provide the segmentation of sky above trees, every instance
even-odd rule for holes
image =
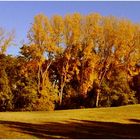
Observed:
[[[96,12],[102,14],[100,15],[106,16],[111,15],[119,17],[124,17],[130,19],[131,21],[139,23],[140,21],[140,11],[139,6],[140,8],[140,2],[58,2],[54,1],[56,2],[0,2],[0,11],[1,15],[0,22],[0,27],[2,27],[9,31],[14,30],[16,31],[15,40],[16,46],[11,46],[7,51],[8,54],[18,55],[19,47],[21,47],[24,40],[25,43],[27,40],[26,36],[29,29],[33,21],[33,17],[39,13],[43,13],[49,17],[56,14],[63,15],[70,13],[78,12],[82,14],[87,14],[92,12]]]

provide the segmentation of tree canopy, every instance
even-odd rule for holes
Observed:
[[[6,55],[5,53],[7,49],[13,41],[13,33],[6,33],[1,27],[0,32],[0,107],[0,111],[17,110],[50,110],[68,108],[94,107],[111,106],[118,106],[122,105],[140,103],[140,45],[140,25],[134,23],[127,19],[118,18],[113,16],[103,16],[97,13],[93,13],[86,15],[81,15],[80,13],[66,14],[65,16],[55,15],[50,18],[43,14],[39,14],[35,16],[28,33],[28,42],[23,44],[20,49],[19,56],[14,56]]]

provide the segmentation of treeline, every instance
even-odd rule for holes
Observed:
[[[121,19],[111,16],[106,17],[95,13],[90,14],[85,16],[78,13],[68,14],[64,17],[57,15],[50,18],[42,14],[35,16],[27,36],[29,41],[21,46],[19,56],[13,56],[5,54],[7,47],[11,45],[14,36],[11,33],[7,34],[0,28],[0,111],[27,111],[25,110],[33,111],[76,108],[93,107],[103,107],[118,106],[130,104],[140,103],[140,25],[132,23],[132,22],[126,19]]]

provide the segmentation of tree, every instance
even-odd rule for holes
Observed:
[[[116,63],[115,64],[114,66],[121,65],[123,65],[126,71],[127,62],[129,62],[126,60],[131,60],[132,56],[133,58],[132,54],[135,55],[135,50],[137,50],[137,44],[135,39],[136,35],[135,36],[136,31],[135,29],[135,25],[130,22],[131,21],[125,20],[119,20],[113,17],[105,17],[103,20],[103,44],[98,44],[99,48],[99,52],[98,53],[100,57],[100,60],[97,66],[96,65],[98,76],[98,80],[97,78],[98,83],[98,87],[96,99],[96,106],[98,106],[99,99],[100,93],[101,92],[100,89],[104,78],[107,74],[108,73],[112,63]]]
[[[3,30],[5,29],[1,28],[0,29],[0,54],[5,54],[5,53],[7,49],[11,44],[14,38],[14,32],[5,33],[7,32]]]
[[[11,110],[13,109],[13,105],[12,102],[13,96],[9,85],[9,81],[6,71],[6,58],[5,54],[7,49],[11,44],[13,40],[14,36],[13,32],[9,33],[6,33],[3,28],[0,28],[0,111],[4,111]]]
[[[30,41],[29,48],[28,46],[28,51],[30,51],[31,58],[37,61],[38,69],[38,93],[40,96],[42,89],[43,91],[46,85],[45,85],[48,75],[48,70],[55,56],[59,51],[60,50],[59,45],[59,39],[58,34],[62,34],[61,33],[57,28],[55,30],[54,28],[56,27],[57,23],[57,21],[55,26],[55,24],[53,24],[55,21],[60,20],[61,20],[60,18],[56,17],[57,19],[55,20],[55,16],[52,20],[53,27],[51,25],[48,19],[45,15],[41,14],[35,16],[33,25],[32,26],[29,32],[28,37]],[[45,62],[45,66],[43,68],[43,65]],[[58,28],[60,27],[58,26],[57,26]],[[47,60],[47,64],[46,62]]]
[[[0,55],[1,56],[0,61],[0,67],[1,65],[0,70],[0,111],[6,111],[10,110],[9,111],[13,109],[13,97],[9,83],[9,81],[6,71],[6,66],[5,59],[6,61],[6,56],[2,55]]]

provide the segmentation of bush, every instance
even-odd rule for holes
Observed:
[[[15,97],[15,108],[16,110],[27,111],[32,111],[33,109],[33,107],[37,99],[37,92],[35,88],[31,86],[25,86],[20,92],[19,90]]]
[[[114,73],[114,74],[111,78],[111,80],[109,80],[105,79],[102,85],[101,95],[100,102],[100,106],[118,106],[130,104],[134,104],[137,103],[137,100],[135,96],[136,93],[131,89],[127,80],[127,78],[125,74],[126,73],[119,71],[121,72]]]
[[[42,89],[42,93],[40,98],[37,98],[37,99],[33,107],[33,110],[36,111],[45,111],[54,110],[55,108],[55,104],[58,100],[58,90],[57,88],[53,88],[51,84],[49,84],[43,91]]]

